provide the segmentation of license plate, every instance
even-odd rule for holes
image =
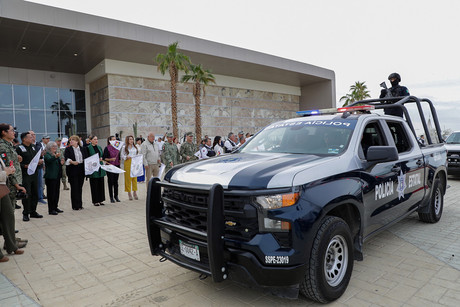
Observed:
[[[180,252],[182,255],[191,259],[198,261],[200,261],[199,247],[196,245],[189,244],[179,240]]]

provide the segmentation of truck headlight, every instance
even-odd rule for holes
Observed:
[[[299,193],[297,192],[295,193],[285,194],[281,194],[266,196],[262,196],[256,197],[256,202],[260,205],[265,209],[268,210],[273,209],[277,209],[283,207],[287,207],[295,204],[297,201],[299,197]]]
[[[261,214],[259,214],[259,230],[263,232],[281,232],[290,231],[291,225],[289,222],[268,218],[267,215],[268,210],[277,209],[294,205],[299,198],[299,194],[297,191],[296,193],[282,194],[263,196],[256,197],[256,202],[261,206],[262,210]]]

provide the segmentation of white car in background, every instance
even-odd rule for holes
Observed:
[[[460,131],[454,131],[446,140],[446,144],[445,146],[448,152],[447,154],[448,166],[448,174],[451,175],[460,175]]]

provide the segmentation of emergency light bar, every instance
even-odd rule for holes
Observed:
[[[376,108],[372,105],[363,105],[361,106],[343,107],[339,108],[335,108],[321,109],[313,110],[299,111],[295,113],[299,114],[297,115],[304,116],[331,114],[349,112],[364,111],[368,111],[373,110]]]

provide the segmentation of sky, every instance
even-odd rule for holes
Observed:
[[[167,1],[145,0],[78,0],[32,0],[35,2],[165,30],[265,53],[333,70],[336,77],[336,100],[349,92],[349,88],[357,81],[365,82],[372,97],[378,97],[380,93],[379,83],[386,81],[389,86],[388,75],[397,71],[402,77],[401,85],[408,87],[411,95],[432,99],[437,111],[442,129],[460,130],[460,43],[457,38],[460,28],[460,0],[403,0],[376,1],[372,0],[283,0],[234,0],[230,1],[202,0],[183,0]],[[337,101],[337,106],[343,105]]]

